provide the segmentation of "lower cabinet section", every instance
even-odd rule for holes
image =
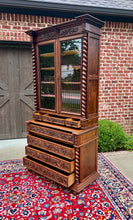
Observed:
[[[70,187],[75,181],[75,175],[74,173],[70,174],[61,173],[58,171],[56,171],[46,166],[42,163],[40,161],[34,160],[30,158],[26,157],[23,158],[23,163],[27,168],[32,170],[58,183],[66,187]]]
[[[82,129],[70,128],[62,126],[56,125],[52,125],[49,123],[39,122],[32,120],[27,122],[27,141],[28,145],[25,147],[26,157],[23,158],[23,163],[27,168],[36,172],[66,187],[70,187],[74,192],[79,192],[94,181],[99,175],[97,171],[97,151],[98,143],[97,139],[98,131],[97,127],[90,129]]]

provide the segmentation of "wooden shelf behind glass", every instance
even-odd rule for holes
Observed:
[[[54,56],[54,52],[52,53],[48,53],[40,54],[40,57],[53,57]]]
[[[55,82],[53,81],[42,81],[39,83],[44,84],[55,84]]]
[[[64,82],[63,80],[62,84],[67,84],[80,85],[82,83],[80,82],[65,82],[67,81]]]
[[[62,56],[71,55],[79,54],[81,52],[77,50],[70,50],[68,51],[63,51],[61,54]],[[40,54],[40,57],[53,57],[54,55],[54,53],[43,53],[45,54]]]
[[[80,100],[80,96],[75,96],[71,95],[73,96],[65,95],[62,94],[62,98],[67,99],[68,99],[72,100],[70,99],[75,100]]]
[[[40,70],[54,70],[56,68],[52,67],[44,67],[40,68]]]
[[[55,97],[55,95],[53,94],[41,94],[41,97]]]

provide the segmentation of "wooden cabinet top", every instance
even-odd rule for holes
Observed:
[[[86,32],[90,32],[100,35],[100,28],[103,26],[104,22],[90,15],[87,14],[76,17],[75,19],[74,19],[68,22],[66,22],[56,25],[38,30],[37,31],[33,30],[27,31],[26,33],[32,37],[34,42],[40,42],[42,41],[54,39],[63,37],[67,37],[72,35],[83,34]]]

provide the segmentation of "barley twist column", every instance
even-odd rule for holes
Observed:
[[[80,159],[79,155],[80,157],[79,152],[79,148],[76,148],[75,156],[76,154],[75,158],[76,156],[75,161],[75,171],[76,179],[76,183],[79,183],[80,181],[80,176],[79,169],[80,171],[79,162],[79,157]]]
[[[37,93],[37,89],[36,74],[36,66],[35,55],[35,51],[34,44],[32,44],[32,63],[33,77],[33,82],[34,96],[34,103],[35,111],[39,110],[38,109]]]
[[[83,118],[86,118],[86,102],[87,86],[87,62],[88,46],[88,39],[87,35],[88,34],[84,35],[83,40],[83,48],[82,63],[82,71],[81,86],[82,84],[81,91],[81,114]]]

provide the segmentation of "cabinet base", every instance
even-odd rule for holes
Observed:
[[[84,179],[81,183],[75,183],[70,187],[72,191],[76,192],[77,193],[78,193],[90,184],[94,181],[100,176],[98,172],[96,171],[94,172],[89,176]]]

